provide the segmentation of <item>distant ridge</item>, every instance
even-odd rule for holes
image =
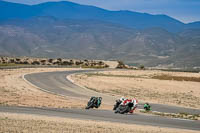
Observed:
[[[171,67],[196,67],[200,66],[200,29],[188,29],[178,33],[171,33],[164,29],[160,28],[148,28],[143,30],[139,30],[125,27],[112,23],[94,20],[59,19],[52,17],[31,17],[33,18],[20,20],[20,19],[5,21],[0,23],[0,51],[1,55],[14,56],[31,56],[35,57],[66,58],[83,59],[122,60],[128,64],[137,65],[142,64],[146,66],[163,66],[163,65]]]
[[[200,22],[185,24],[177,20],[165,15],[154,15],[143,13],[124,11],[110,11],[92,6],[88,6],[77,4],[70,2],[49,2],[31,6],[27,5],[5,2],[0,0],[0,55],[13,56],[28,56],[39,57],[62,58],[86,59],[109,60],[121,60],[126,63],[134,65],[157,66],[191,68],[196,67],[196,68],[200,67]]]
[[[4,1],[0,1],[0,20],[12,19],[19,18],[28,18],[36,16],[52,16],[61,19],[83,19],[98,20],[110,22],[120,24],[124,26],[133,28],[140,29],[155,27],[160,27],[172,32],[178,32],[182,30],[183,29],[187,28],[188,25],[181,22],[173,18],[166,15],[153,15],[145,13],[134,12],[130,11],[111,11],[103,9],[93,6],[82,5],[71,2],[64,1],[58,2],[48,2],[30,6],[31,5],[26,5],[22,4],[6,2]],[[193,28],[199,27],[199,25],[197,25],[193,24]],[[191,27],[191,24],[188,26]]]

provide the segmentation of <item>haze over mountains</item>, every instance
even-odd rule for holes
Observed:
[[[165,15],[155,15],[126,11],[110,11],[91,6],[81,5],[69,2],[50,2],[32,6],[28,5],[19,4],[0,1],[0,55],[34,56],[47,57],[54,57],[98,59],[105,59],[109,60],[114,59],[119,59],[131,64],[143,64],[149,66],[166,65],[174,67],[189,67],[200,66],[200,22],[185,24],[177,20]]]

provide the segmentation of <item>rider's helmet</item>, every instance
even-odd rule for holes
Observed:
[[[134,98],[133,98],[131,102],[134,104],[135,107],[138,103],[138,100]]]
[[[120,101],[125,101],[125,99],[126,98],[122,97],[121,96]]]
[[[99,97],[99,100],[102,100],[102,97]]]
[[[102,97],[98,97],[97,103],[99,107],[102,101]]]

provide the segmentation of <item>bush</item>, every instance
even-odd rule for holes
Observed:
[[[144,65],[140,65],[139,68],[139,69],[144,70],[145,68],[145,66]]]

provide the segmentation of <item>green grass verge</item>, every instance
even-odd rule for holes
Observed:
[[[166,80],[182,81],[187,81],[200,82],[200,77],[189,77],[177,76],[173,76],[165,74],[161,75],[157,75],[152,77],[153,79]]]
[[[146,76],[144,75],[138,76],[130,75],[114,75],[110,74],[96,73],[87,73],[85,74],[89,77],[94,76],[99,76],[112,77],[120,77],[133,78],[147,78],[143,76]]]
[[[4,64],[0,63],[0,67],[13,66],[21,66],[25,64],[20,64],[10,63],[6,63]]]

